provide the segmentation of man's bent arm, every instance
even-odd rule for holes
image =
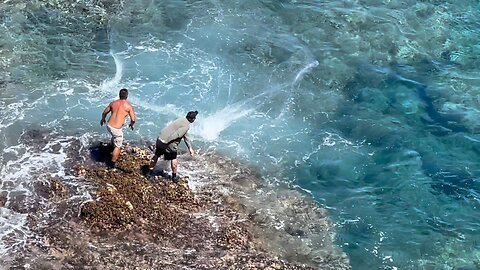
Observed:
[[[102,114],[102,119],[101,117],[100,125],[103,126],[103,125],[106,121],[105,119],[107,115],[111,110],[111,102],[104,110]]]

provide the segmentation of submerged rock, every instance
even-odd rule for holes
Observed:
[[[66,197],[69,193],[68,187],[64,184],[57,178],[55,178],[50,181],[50,190],[51,196],[62,197]]]

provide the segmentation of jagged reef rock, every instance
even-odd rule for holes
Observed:
[[[79,202],[73,199],[64,207],[67,214],[57,211],[58,215],[63,215],[62,222],[54,222],[40,232],[48,241],[48,245],[30,250],[35,255],[20,259],[51,269],[83,267],[96,267],[100,269],[317,269],[351,269],[347,257],[332,241],[333,230],[325,211],[298,193],[287,189],[283,190],[270,189],[252,170],[230,160],[213,155],[201,155],[192,160],[180,155],[179,173],[190,174],[176,182],[161,176],[145,177],[143,172],[152,154],[148,148],[126,146],[115,169],[107,168],[104,162],[109,159],[109,149],[101,144],[92,147],[80,164],[75,164],[73,170],[76,177],[89,191],[91,199]],[[77,215],[73,214],[75,209],[79,211]],[[56,185],[51,185],[51,189],[56,189]]]

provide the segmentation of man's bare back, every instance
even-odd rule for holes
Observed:
[[[120,128],[124,125],[127,115],[129,115],[131,120],[135,123],[135,116],[133,110],[134,110],[132,106],[128,101],[119,99],[119,100],[114,101],[109,104],[109,108],[111,113],[110,117],[108,121],[108,125],[115,128]]]
[[[102,118],[99,125],[103,126],[106,121],[105,119],[108,114],[111,113],[110,117],[108,121],[108,126],[119,129],[123,127],[127,114],[130,118],[130,122],[129,126],[133,131],[133,126],[136,120],[135,112],[132,105],[127,101],[128,95],[128,89],[121,89],[119,93],[119,99],[112,102],[105,108],[102,114]]]

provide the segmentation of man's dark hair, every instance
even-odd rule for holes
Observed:
[[[128,95],[128,90],[124,88],[120,90],[119,93],[119,98],[123,100],[127,99]]]
[[[198,111],[191,111],[187,113],[186,118],[191,120],[195,120],[198,113]]]

